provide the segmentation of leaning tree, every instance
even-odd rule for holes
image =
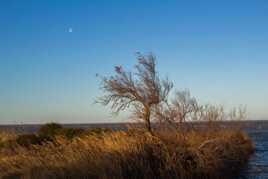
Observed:
[[[162,103],[167,101],[168,95],[173,86],[172,82],[167,79],[161,80],[157,71],[156,70],[156,63],[154,54],[144,55],[138,53],[137,58],[139,63],[135,67],[135,72],[125,71],[122,66],[115,66],[115,75],[107,77],[101,77],[101,89],[105,92],[104,96],[100,97],[98,101],[104,105],[110,105],[114,112],[118,113],[128,108],[132,108],[132,111],[136,119],[140,119],[144,122],[146,127],[148,131],[152,133],[151,114],[155,107]]]

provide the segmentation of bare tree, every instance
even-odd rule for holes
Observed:
[[[201,112],[200,120],[202,121],[213,122],[218,121],[222,121],[227,120],[228,115],[227,117],[225,110],[224,112],[224,107],[221,105],[218,106],[214,105],[205,105],[201,107],[200,114]]]
[[[176,96],[174,100],[172,102],[173,107],[177,114],[177,121],[181,123],[184,122],[186,122],[187,119],[191,120],[195,120],[195,116],[199,109],[199,107],[197,101],[194,97],[192,97],[189,90],[186,90],[182,91],[178,91],[176,92]]]
[[[246,119],[247,117],[247,111],[246,106],[243,106],[241,105],[237,107],[230,110],[229,116],[230,120],[236,121],[240,121]]]
[[[183,126],[181,125],[187,121],[193,121],[198,119],[200,115],[200,108],[198,104],[196,99],[190,95],[190,91],[188,90],[184,90],[182,91],[177,91],[175,95],[175,98],[171,101],[171,105],[167,102],[164,104],[158,107],[155,114],[157,119],[160,123],[165,122],[178,129],[179,128]]]
[[[231,108],[229,112],[226,112],[226,111],[222,105],[216,106],[218,105],[203,105],[205,106],[201,106],[200,110],[201,116],[200,115],[200,120],[205,121],[240,121],[246,119],[247,114],[246,111],[246,107],[242,106]]]
[[[195,129],[192,121],[205,121],[209,128],[216,130],[221,127],[221,121],[235,121],[238,127],[240,121],[246,118],[246,107],[240,106],[237,108],[232,108],[229,113],[225,111],[223,106],[219,105],[199,105],[196,99],[192,97],[189,90],[184,90],[182,91],[177,91],[174,99],[169,102],[163,103],[160,105],[158,105],[155,111],[154,116],[156,118],[160,125],[167,124],[177,130],[181,131],[185,129],[190,125],[191,129]]]
[[[142,119],[145,123],[146,127],[149,132],[152,132],[151,119],[151,114],[154,108],[161,103],[166,101],[169,93],[173,86],[173,84],[167,79],[161,81],[159,75],[156,69],[155,56],[151,54],[145,56],[139,53],[137,56],[138,63],[135,67],[136,73],[126,71],[120,66],[115,66],[115,75],[108,77],[102,77],[102,82],[101,87],[105,94],[103,97],[99,98],[99,102],[100,102],[104,105],[109,105],[110,103],[112,109],[117,113],[126,109],[132,106],[133,112],[137,119]]]

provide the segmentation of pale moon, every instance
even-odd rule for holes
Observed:
[[[71,29],[70,27],[68,30],[69,33],[72,33],[73,31],[72,27]]]

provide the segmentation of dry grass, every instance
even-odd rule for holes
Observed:
[[[240,131],[234,130],[222,129],[215,131],[192,131],[182,134],[171,131],[158,131],[153,137],[151,134],[135,130],[124,132],[113,132],[102,135],[93,135],[77,137],[72,140],[68,140],[62,137],[58,137],[54,142],[50,142],[42,145],[33,145],[29,147],[22,147],[18,145],[9,146],[8,149],[2,146],[0,154],[0,178],[46,179],[77,178],[165,178],[223,178],[225,171],[229,173],[236,172],[245,164],[249,156],[253,150],[253,145],[247,135]],[[1,133],[1,140],[6,137]]]
[[[15,139],[17,137],[17,133],[13,131],[3,130],[1,131],[0,132],[0,143],[6,142],[7,141]]]

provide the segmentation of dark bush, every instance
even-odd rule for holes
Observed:
[[[19,145],[27,147],[27,146],[32,145],[40,144],[42,143],[42,139],[37,136],[38,135],[32,134],[22,134],[24,135],[19,135],[17,139],[16,140],[16,141]]]
[[[40,129],[38,131],[38,135],[43,137],[54,138],[54,137],[57,133],[57,130],[62,129],[62,126],[60,124],[54,123],[49,123],[47,124],[46,124],[40,127]]]

